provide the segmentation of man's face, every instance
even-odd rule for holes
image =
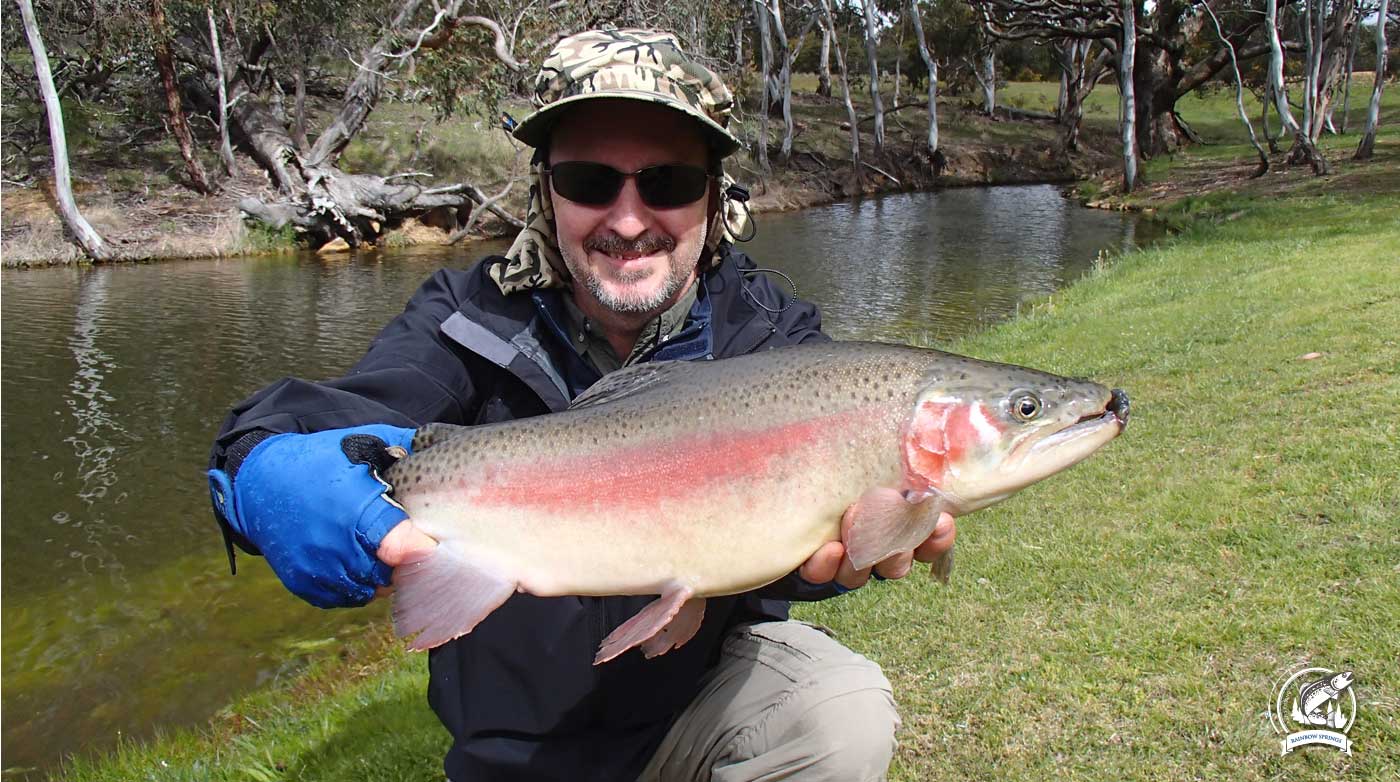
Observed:
[[[562,256],[575,281],[575,297],[590,297],[605,308],[619,313],[655,315],[671,305],[695,278],[697,265],[706,237],[708,195],[688,205],[666,208],[647,206],[638,195],[635,178],[627,178],[620,193],[609,203],[595,206],[573,202],[559,195],[551,182],[557,237]],[[570,161],[598,162],[627,173],[662,164],[687,164],[706,168],[707,148],[697,123],[674,110],[631,100],[591,100],[571,109],[552,135],[549,160],[551,166]]]

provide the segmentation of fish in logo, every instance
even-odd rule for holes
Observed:
[[[1334,728],[1341,728],[1348,719],[1339,704],[1339,697],[1353,684],[1354,676],[1350,670],[1300,685],[1293,702],[1291,716],[1294,722],[1304,725],[1324,726]]]

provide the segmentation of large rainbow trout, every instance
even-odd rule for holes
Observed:
[[[721,361],[642,363],[607,376],[561,413],[478,427],[431,425],[418,431],[412,452],[382,474],[415,524],[440,543],[427,557],[394,569],[394,624],[416,649],[431,648],[468,632],[518,590],[538,596],[656,594],[660,597],[605,638],[594,661],[600,664],[637,645],[650,658],[689,641],[703,618],[704,597],[739,593],[770,583],[793,571],[824,543],[843,538],[851,564],[860,569],[921,543],[932,531],[942,510],[960,516],[1000,501],[1023,487],[1075,464],[1118,435],[1128,422],[1128,397],[1096,383],[924,349],[869,343],[799,345]]]

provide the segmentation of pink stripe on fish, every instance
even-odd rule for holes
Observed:
[[[792,458],[815,441],[854,435],[879,425],[885,417],[885,408],[868,408],[764,429],[712,434],[684,442],[651,443],[585,456],[544,457],[537,461],[496,466],[485,470],[484,481],[463,486],[469,494],[464,500],[476,506],[505,506],[553,511],[576,511],[581,500],[598,501],[611,508],[647,509],[661,502],[726,487],[747,477],[766,473],[774,460]]]

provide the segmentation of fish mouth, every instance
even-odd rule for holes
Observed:
[[[1068,459],[1070,464],[1078,461],[1121,433],[1126,427],[1129,419],[1130,403],[1127,393],[1120,389],[1113,389],[1101,410],[1081,417],[1074,422],[1046,437],[1031,443],[1022,460],[1041,458],[1056,452],[1061,452],[1060,457]]]

